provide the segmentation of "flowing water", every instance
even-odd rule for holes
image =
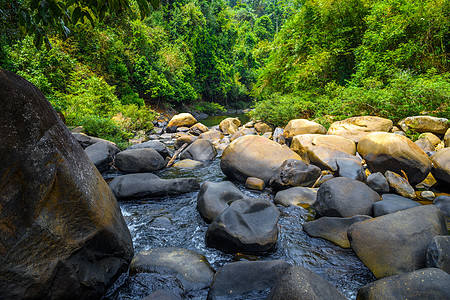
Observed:
[[[276,247],[271,251],[261,256],[224,254],[220,251],[206,246],[204,239],[208,225],[200,216],[196,209],[198,191],[182,195],[130,201],[119,203],[126,222],[132,235],[135,252],[160,247],[179,247],[195,251],[205,256],[213,268],[217,270],[227,263],[242,260],[261,260],[282,259],[292,264],[305,267],[317,273],[334,285],[350,299],[354,299],[359,288],[375,279],[371,273],[356,256],[352,250],[340,248],[322,239],[309,237],[302,229],[302,223],[314,219],[314,212],[300,207],[278,207],[281,213],[279,223],[279,235]],[[156,289],[167,289],[188,299],[206,299],[208,290],[184,293],[180,283],[172,276],[162,276],[154,274],[139,274],[131,277],[124,274],[108,292],[104,299],[142,299]],[[201,183],[208,181],[216,182],[227,180],[220,168],[220,152],[214,161],[200,168],[194,169],[181,169],[169,168],[156,173],[162,178],[195,177]],[[242,183],[234,182],[242,191],[250,197],[264,197],[273,201],[273,196],[266,191],[261,192],[247,190]],[[260,293],[249,294],[238,298],[234,297],[229,299],[244,299],[255,300],[264,299],[268,291]]]

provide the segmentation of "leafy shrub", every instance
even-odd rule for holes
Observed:
[[[79,119],[77,124],[81,125],[85,130],[86,134],[108,140],[114,142],[121,148],[126,147],[128,139],[132,137],[131,133],[126,131],[122,128],[114,121],[110,118],[106,117],[101,117],[94,115],[88,115],[90,116],[83,117]]]
[[[200,102],[194,105],[194,109],[204,113],[210,115],[218,114],[226,112],[226,108],[221,105],[217,103],[213,102]]]
[[[124,130],[128,131],[132,131],[143,130],[148,131],[152,130],[154,126],[152,122],[156,117],[156,113],[145,106],[140,108],[134,104],[128,105],[122,105],[119,110],[122,114],[124,118],[122,123],[120,124]]]

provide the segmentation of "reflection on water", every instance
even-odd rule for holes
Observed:
[[[281,213],[279,224],[280,232],[278,241],[275,249],[261,256],[239,255],[225,254],[215,249],[206,247],[204,239],[208,226],[200,216],[196,209],[197,191],[188,194],[151,199],[129,201],[119,203],[132,236],[136,254],[140,251],[158,247],[180,247],[195,251],[205,256],[216,271],[228,262],[243,260],[259,260],[282,259],[294,265],[303,266],[319,274],[334,285],[349,298],[354,299],[359,288],[375,279],[371,273],[356,256],[353,251],[340,248],[325,240],[309,237],[302,229],[302,223],[314,218],[313,212],[300,207],[278,207]],[[131,278],[123,275],[105,297],[105,299],[141,299],[157,289],[166,288],[187,299],[206,299],[207,289],[182,295],[182,289],[179,282],[174,277],[151,274],[140,274]],[[220,169],[220,156],[213,161],[198,169],[178,169],[172,168],[156,172],[161,178],[196,177],[200,183],[207,181],[221,181],[226,179]],[[234,182],[249,197],[264,197],[273,200],[273,196],[265,192],[252,191],[245,189],[243,184]],[[264,292],[248,294],[236,299],[264,299],[268,292]]]

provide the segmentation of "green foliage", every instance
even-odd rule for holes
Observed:
[[[209,115],[213,115],[222,113],[226,112],[226,108],[221,105],[217,103],[211,102],[200,102],[194,105],[194,109],[203,113],[205,113]]]
[[[91,115],[87,116],[80,116],[78,124],[82,126],[88,135],[94,136],[108,140],[113,142],[117,144],[119,148],[123,149],[128,146],[128,139],[132,137],[131,133],[126,131],[122,128],[115,122],[111,119],[106,117],[100,117],[96,115]]]

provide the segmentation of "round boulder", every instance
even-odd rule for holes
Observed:
[[[213,144],[209,140],[203,139],[198,139],[188,146],[180,155],[180,159],[190,159],[198,161],[209,161],[214,159],[217,155],[217,151]]]
[[[206,245],[220,250],[226,253],[234,253],[241,252],[252,253],[263,252],[271,249],[275,245],[278,235],[278,228],[277,224],[279,216],[279,212],[275,205],[267,200],[260,198],[237,200],[231,203],[229,207],[218,216],[214,220],[209,226],[206,235]]]
[[[182,113],[172,117],[167,126],[168,127],[190,127],[198,122],[197,121],[190,113]]]
[[[103,142],[99,142],[89,146],[85,150],[85,152],[100,172],[106,171],[110,169],[110,164],[113,162],[114,158],[120,151],[117,147],[110,143]]]
[[[202,162],[190,159],[183,159],[183,160],[176,162],[173,166],[173,167],[178,168],[186,168],[191,169],[199,167],[203,165],[203,163]]]
[[[450,236],[446,235],[447,236],[435,236],[432,240],[428,246],[426,255],[427,265],[429,267],[433,267],[441,269],[446,272],[450,274]]]
[[[399,120],[399,124],[405,132],[410,129],[416,132],[430,132],[436,134],[443,134],[447,131],[450,126],[448,119],[444,118],[440,118],[429,116],[415,116],[411,117],[408,117],[400,121]]]
[[[240,120],[237,118],[227,118],[220,122],[219,127],[220,131],[221,131],[225,134],[234,134],[237,130],[238,132],[238,128],[241,124]]]
[[[391,120],[379,117],[371,116],[360,116],[358,117],[354,117],[332,123],[327,133],[327,134],[332,135],[336,135],[344,137],[349,139],[357,143],[365,136],[370,133],[375,132],[388,132],[393,128],[393,123]]]
[[[382,194],[382,201],[377,201],[379,202],[374,203],[373,208],[375,218],[376,217],[397,212],[403,210],[421,205],[419,203],[401,196],[393,194]]]
[[[308,208],[316,201],[317,193],[317,189],[310,188],[304,187],[293,187],[288,189],[277,192],[274,199],[274,204],[279,204],[285,206],[295,205],[300,206],[304,208]]]
[[[269,183],[272,188],[276,190],[279,190],[297,186],[307,187],[311,187],[321,175],[321,171],[319,167],[310,164],[306,164],[302,161],[293,159],[289,159],[284,161],[276,173],[272,178]]]
[[[373,172],[380,172],[384,173],[389,170],[401,175],[403,169],[406,174],[410,183],[414,185],[419,183],[425,179],[431,170],[431,162],[426,153],[410,140],[406,137],[390,133],[378,132],[368,134],[358,142],[357,150],[364,159]]]
[[[189,133],[196,136],[202,135],[201,134],[206,132],[209,131],[208,127],[201,123],[196,123],[196,124],[191,127],[190,126]]]
[[[213,143],[219,141],[224,138],[224,137],[223,133],[217,130],[210,130],[200,135],[199,138],[208,140]]]
[[[157,151],[152,148],[144,148],[140,149],[132,149],[123,151],[117,154],[115,161],[115,166],[121,171],[127,173],[133,173],[150,172],[162,169],[166,166],[165,161],[161,155]]]
[[[205,181],[201,186],[197,199],[197,209],[205,221],[209,223],[211,222],[230,205],[233,201],[243,199],[246,197],[233,183],[229,181],[219,182],[218,183]]]
[[[345,177],[356,180],[364,182],[366,179],[366,174],[364,168],[363,168],[361,159],[360,159],[355,156],[353,157],[344,157],[336,158],[336,163],[338,176],[341,177]]]
[[[264,134],[268,132],[272,133],[273,132],[273,128],[269,125],[263,122],[256,122],[258,123],[254,124],[254,128],[259,135]]]
[[[431,158],[433,165],[432,173],[436,180],[445,184],[450,184],[450,148],[443,148],[436,152]]]
[[[370,174],[367,178],[366,183],[369,187],[375,191],[380,194],[389,193],[390,189],[389,183],[382,173],[378,172]]]
[[[267,185],[271,178],[275,175],[279,168],[286,159],[294,159],[301,160],[300,156],[288,148],[261,136],[247,135],[233,141],[223,152],[220,166],[224,174],[231,178],[244,182],[249,177],[256,177],[262,179]]]
[[[197,137],[189,134],[185,134],[177,138],[174,144],[174,149],[177,150],[183,146],[184,144],[188,144],[189,145],[196,141],[199,138]]]
[[[157,151],[163,158],[170,157],[173,155],[169,149],[162,142],[154,140],[150,141],[149,141],[137,144],[131,146],[126,150],[133,149],[151,148]]]
[[[287,139],[293,138],[293,137],[297,135],[308,134],[326,134],[327,132],[326,128],[322,125],[312,121],[310,121],[306,119],[293,119],[295,120],[290,120],[284,129],[283,136]]]
[[[343,177],[337,177],[329,180],[322,184],[318,190],[316,202],[312,206],[318,216],[341,217],[351,217],[357,215],[373,215],[373,204],[381,199],[379,195],[362,182]]]

